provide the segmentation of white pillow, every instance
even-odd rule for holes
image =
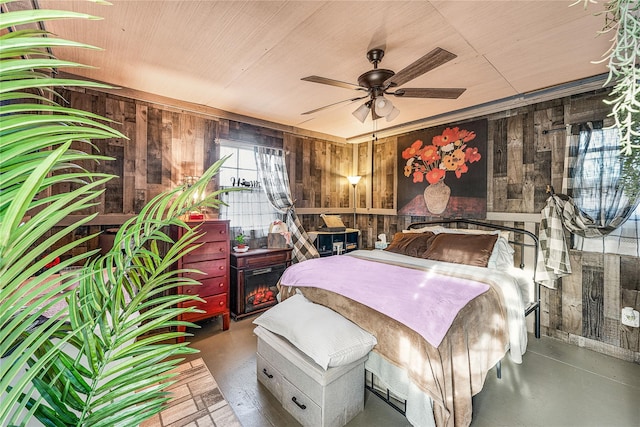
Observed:
[[[302,294],[296,294],[271,308],[255,319],[253,323],[262,327],[289,340],[295,347],[310,357],[325,370],[329,367],[346,365],[362,358],[377,344],[376,337],[327,307],[313,303],[305,298]]]
[[[495,244],[491,255],[488,261],[487,267],[489,268],[501,270],[507,270],[511,269],[514,265],[514,257],[513,255],[515,251],[512,247],[504,237],[500,236],[497,240]]]

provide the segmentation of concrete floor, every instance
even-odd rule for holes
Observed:
[[[599,426],[615,427],[640,426],[640,365],[624,361],[545,337],[538,340],[530,336],[528,349],[522,365],[512,364],[507,356],[503,362],[502,379],[498,380],[493,369],[487,378],[483,391],[473,398],[474,412],[471,427],[522,426]],[[220,318],[201,324],[202,328],[188,330],[195,335],[190,341],[200,353],[189,358],[202,357],[217,381],[223,393],[244,427],[295,427],[300,426],[256,379],[255,367],[256,338],[253,332],[252,316],[236,322],[232,321],[229,331],[222,331]],[[404,417],[367,391],[364,411],[352,420],[346,427],[404,427],[410,425]]]

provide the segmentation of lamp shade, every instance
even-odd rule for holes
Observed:
[[[384,117],[391,113],[394,107],[391,101],[387,99],[383,96],[378,96],[375,100],[375,111],[378,116]]]
[[[361,176],[348,176],[347,178],[350,183],[354,186],[357,185],[361,178]]]
[[[387,114],[385,118],[387,122],[389,122],[393,120],[399,115],[400,111],[400,110],[395,107],[393,107],[393,108],[389,114]]]
[[[362,123],[365,121],[368,114],[370,110],[370,104],[368,103],[364,103],[366,104],[363,104],[355,110],[352,114]]]

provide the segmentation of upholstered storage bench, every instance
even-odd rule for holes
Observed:
[[[285,409],[305,427],[342,427],[364,409],[364,366],[367,356],[345,365],[324,369],[286,340],[259,325],[254,331],[258,338],[257,345],[257,378],[281,403]]]

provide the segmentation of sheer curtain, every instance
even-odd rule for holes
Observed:
[[[246,235],[251,239],[267,237],[270,224],[275,220],[279,219],[280,215],[276,211],[269,202],[263,190],[259,188],[249,188],[242,191],[231,191],[227,193],[223,193],[220,197],[228,206],[221,205],[219,209],[219,214],[220,218],[229,219],[232,236],[242,233]],[[222,190],[227,187],[221,187]]]
[[[638,197],[631,198],[622,180],[622,159],[620,155],[619,138],[618,130],[613,128],[599,129],[594,127],[592,123],[577,125],[580,133],[576,136],[571,135],[568,146],[568,160],[570,164],[568,169],[567,192],[575,200],[575,204],[589,220],[584,231],[575,233],[584,237],[595,237],[606,236],[619,227],[634,213],[640,200]]]
[[[622,176],[622,159],[620,153],[618,130],[613,128],[602,129],[600,124],[587,123],[575,126],[568,144],[568,159],[569,165],[566,186],[567,194],[572,195],[576,205],[590,221],[584,232],[577,231],[574,244],[575,249],[640,256],[640,250],[638,242],[640,226],[640,211],[638,207],[640,200],[638,196],[630,196]]]
[[[278,212],[286,216],[286,223],[289,229],[294,247],[292,253],[293,258],[297,263],[311,258],[318,258],[319,254],[303,228],[295,212],[293,199],[291,199],[289,183],[283,150],[260,147],[255,147],[254,150],[258,171],[258,177],[270,203]]]

